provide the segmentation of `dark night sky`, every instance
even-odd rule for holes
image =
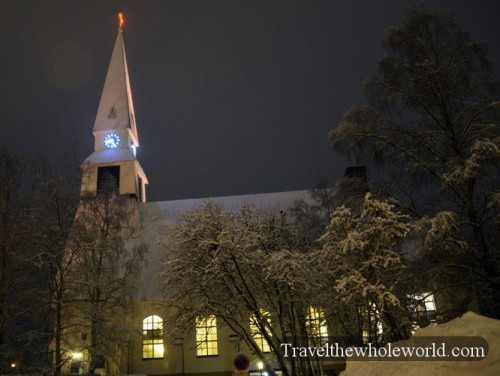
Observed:
[[[121,10],[125,13],[124,36],[140,141],[139,159],[150,181],[148,192],[150,201],[304,189],[312,188],[319,173],[334,180],[340,177],[348,163],[328,148],[327,132],[337,125],[343,114],[350,106],[363,103],[362,83],[375,69],[377,59],[383,55],[382,38],[386,27],[402,22],[407,6],[405,1],[377,0],[339,0],[175,1],[107,1],[40,1],[0,0],[0,143],[24,155],[43,153],[59,157],[73,148],[78,149],[82,159],[93,151],[92,129],[117,29],[116,13]],[[466,30],[476,38],[488,40],[496,74],[500,73],[500,15],[498,1],[435,1],[422,1],[433,9],[454,9]]]

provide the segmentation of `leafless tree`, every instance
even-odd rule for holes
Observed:
[[[19,270],[17,254],[22,245],[22,236],[26,233],[23,225],[24,205],[21,189],[21,176],[23,168],[21,159],[3,147],[0,150],[0,370],[5,369],[8,362],[14,360],[15,354],[12,353],[13,341],[12,331],[14,327],[15,317],[18,313],[15,306],[17,305],[15,291],[16,275]]]
[[[208,202],[197,210],[185,214],[173,227],[172,245],[166,251],[166,259],[161,279],[164,286],[166,309],[166,324],[171,330],[183,332],[192,330],[197,317],[216,315],[249,346],[252,351],[262,359],[266,359],[254,337],[249,324],[251,320],[266,340],[284,375],[312,375],[320,370],[310,357],[285,359],[281,343],[293,343],[297,346],[308,346],[305,321],[307,307],[315,303],[310,295],[311,287],[316,279],[302,249],[302,239],[288,214],[284,213],[264,213],[246,205],[236,212],[225,212],[222,207],[212,202]],[[273,367],[268,362],[267,369],[270,374],[275,374]]]
[[[364,340],[376,344],[404,339],[409,336],[408,320],[404,320],[406,311],[404,290],[402,286],[405,267],[402,255],[401,242],[413,228],[408,217],[394,210],[394,206],[387,202],[376,199],[368,192],[358,212],[346,206],[337,207],[326,232],[321,239],[323,247],[312,254],[316,262],[317,273],[322,277],[323,284],[320,290],[316,291],[317,299],[330,308],[342,326],[339,331],[348,336],[351,344],[362,345]]]
[[[475,40],[460,28],[451,12],[431,12],[421,6],[414,6],[401,25],[388,28],[385,35],[386,56],[379,61],[377,73],[367,80],[365,88],[369,101],[369,105],[354,107],[346,112],[339,126],[330,133],[331,142],[338,151],[356,158],[377,171],[389,198],[417,219],[437,220],[448,217],[459,230],[453,234],[468,244],[467,257],[452,249],[440,258],[449,260],[447,270],[453,269],[457,277],[454,281],[471,286],[478,292],[482,313],[500,318],[500,251],[499,247],[500,143],[498,80],[493,76],[487,56],[487,44]],[[426,252],[443,252],[434,247]]]
[[[74,234],[68,249],[78,249],[78,254],[72,271],[71,282],[74,287],[75,308],[73,312],[82,332],[89,339],[85,346],[89,356],[89,373],[94,375],[96,368],[106,367],[108,373],[117,374],[123,373],[121,360],[125,345],[132,333],[124,324],[127,316],[133,311],[139,276],[143,263],[147,247],[137,239],[132,238],[130,232],[133,227],[129,220],[134,217],[134,203],[131,198],[120,196],[112,187],[89,197],[82,197],[77,216],[72,230]]]
[[[64,342],[64,336],[76,329],[68,318],[75,296],[74,287],[71,282],[71,277],[80,249],[75,246],[77,232],[73,231],[74,220],[79,205],[81,176],[79,164],[75,162],[75,158],[68,158],[66,165],[53,166],[55,164],[46,158],[38,158],[32,165],[35,181],[28,218],[31,231],[31,250],[27,256],[31,264],[41,271],[37,281],[40,288],[31,287],[31,299],[37,301],[39,309],[34,313],[40,322],[36,334],[47,338],[49,362],[43,372],[48,372],[57,376],[61,374],[62,367],[71,357],[70,350]]]

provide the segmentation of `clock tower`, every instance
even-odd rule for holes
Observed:
[[[94,151],[83,163],[82,194],[95,194],[104,189],[114,189],[121,195],[127,195],[136,199],[140,202],[146,202],[145,188],[148,183],[146,176],[136,157],[139,143],[133,104],[122,31],[123,21],[122,15],[120,14],[120,25],[114,46],[94,125],[93,134],[95,139]]]

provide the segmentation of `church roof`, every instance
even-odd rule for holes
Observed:
[[[90,156],[85,159],[83,163],[95,164],[102,163],[111,163],[125,161],[131,161],[136,159],[129,149],[108,149],[110,150],[105,150],[93,152]]]
[[[139,147],[138,136],[135,121],[135,116],[130,85],[125,51],[123,39],[123,31],[119,29],[113,50],[104,86],[102,93],[94,126],[93,133],[130,128],[133,140],[135,145]]]
[[[169,234],[171,225],[184,213],[198,208],[209,200],[220,204],[226,211],[236,211],[247,203],[261,209],[286,211],[291,208],[296,201],[303,199],[307,201],[311,200],[309,191],[289,191],[269,193],[219,197],[203,198],[144,203],[140,205],[141,222],[141,235],[139,239],[133,239],[131,243],[142,242],[148,246],[148,261],[141,273],[140,299],[161,299],[162,295],[161,288],[158,277],[162,269],[162,265],[170,240]]]
[[[221,205],[226,211],[234,211],[240,209],[243,205],[250,204],[260,209],[267,209],[286,210],[290,209],[297,200],[305,199],[306,200],[310,199],[310,194],[305,190],[301,191],[291,191],[255,194],[229,196],[176,200],[145,203],[141,205],[141,212],[150,214],[163,220],[174,220],[182,213],[193,210],[201,206],[208,201],[212,201]]]

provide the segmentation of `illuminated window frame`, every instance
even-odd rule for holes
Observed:
[[[380,344],[383,340],[383,324],[380,317],[380,313],[377,308],[373,302],[369,303],[368,307],[364,307],[360,308],[359,312],[361,317],[363,327],[362,328],[362,340],[364,344],[372,343],[373,344]]]
[[[431,292],[423,292],[425,293],[414,294],[408,296],[408,306],[410,315],[410,319],[412,322],[412,332],[419,328],[427,326],[433,324],[437,324],[436,313],[436,308],[434,296]]]
[[[198,317],[196,320],[196,347],[197,357],[203,357],[218,356],[217,324],[217,320],[215,315],[211,315],[203,317]]]
[[[305,320],[306,329],[310,346],[321,347],[328,343],[328,330],[324,311],[318,307],[309,306],[306,311],[306,322]]]
[[[271,352],[270,346],[268,342],[264,337],[263,333],[260,330],[258,326],[257,321],[253,314],[250,319],[250,332],[253,339],[256,343],[262,352],[265,353]],[[271,321],[269,313],[265,310],[261,310],[261,316],[265,318],[270,326]]]
[[[159,316],[153,315],[146,317],[143,321],[143,332],[142,355],[142,359],[164,359],[164,341],[163,320]]]

